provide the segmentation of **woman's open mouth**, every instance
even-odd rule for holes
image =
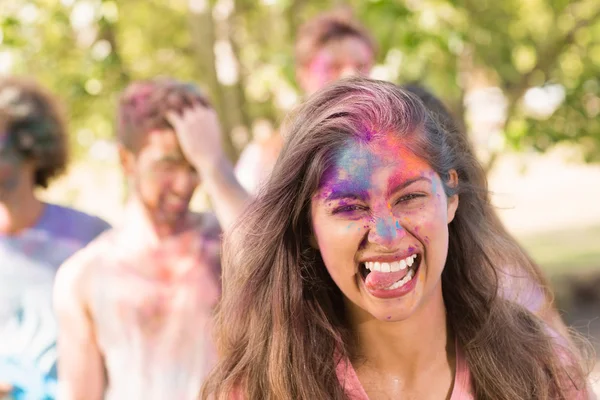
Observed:
[[[361,277],[367,290],[376,297],[381,297],[385,298],[401,296],[411,291],[415,286],[413,278],[417,275],[422,259],[422,254],[413,254],[405,258],[389,262],[369,262],[361,263],[359,267]]]

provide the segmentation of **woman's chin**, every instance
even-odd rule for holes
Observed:
[[[385,322],[400,322],[404,321],[408,319],[413,315],[415,310],[411,307],[410,309],[405,309],[397,307],[392,309],[386,310],[381,310],[381,309],[369,311],[372,317],[380,321]]]

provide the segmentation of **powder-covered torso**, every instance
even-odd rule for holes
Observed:
[[[0,235],[0,381],[11,382],[13,386],[26,387],[30,389],[40,386],[44,380],[56,378],[56,366],[57,354],[56,349],[57,327],[52,306],[52,293],[54,280],[57,269],[66,259],[86,245],[109,226],[105,221],[78,211],[56,205],[47,204],[40,219],[34,226],[15,235]]]
[[[134,238],[126,231],[111,231],[101,238],[97,261],[89,277],[89,309],[93,322],[97,342],[104,359],[108,380],[105,398],[109,400],[124,399],[196,399],[203,379],[213,366],[216,357],[211,334],[211,323],[213,310],[220,296],[219,232],[200,229],[185,233],[172,240],[148,247],[127,246]]]

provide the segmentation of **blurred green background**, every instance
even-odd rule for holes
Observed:
[[[73,146],[76,156],[83,157],[95,139],[111,138],[112,117],[116,95],[129,80],[164,75],[197,82],[209,92],[218,109],[227,132],[237,134],[227,140],[231,155],[235,156],[248,139],[257,120],[265,120],[275,124],[298,99],[293,66],[293,42],[296,29],[303,21],[321,11],[350,5],[356,17],[368,27],[379,45],[375,75],[394,82],[423,81],[441,95],[459,116],[464,116],[466,98],[476,89],[494,87],[503,98],[502,139],[495,138],[492,152],[511,147],[544,149],[561,140],[580,144],[586,160],[600,160],[600,82],[600,3],[595,0],[467,0],[447,1],[437,0],[375,1],[241,0],[1,0],[0,73],[14,72],[34,75],[63,98],[70,112],[73,132]]]

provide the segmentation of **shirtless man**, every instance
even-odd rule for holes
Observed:
[[[220,295],[219,228],[214,215],[192,213],[187,206],[201,178],[208,191],[218,193],[212,200],[225,225],[229,225],[243,208],[244,192],[235,182],[231,166],[223,154],[217,117],[203,96],[191,85],[169,80],[154,80],[133,83],[122,95],[118,109],[117,127],[121,164],[131,189],[122,223],[101,237],[63,265],[59,271],[55,288],[55,305],[59,318],[59,392],[64,400],[128,399],[176,399],[196,399],[203,379],[212,366],[215,355],[210,334],[210,322],[213,309]],[[189,148],[189,142],[202,145]]]
[[[48,186],[52,179],[60,175],[67,165],[68,141],[67,131],[56,99],[42,87],[33,81],[24,78],[6,77],[0,79],[0,399],[8,395],[10,399],[54,399],[56,384],[56,351],[57,327],[51,304],[53,284],[56,272],[65,259],[86,245],[109,226],[104,220],[70,208],[44,202],[35,194],[37,190]]]
[[[352,19],[352,15],[344,9],[322,14],[310,20],[301,26],[297,34],[295,47],[296,79],[302,91],[308,96],[325,86],[329,83],[341,78],[356,75],[368,75],[375,61],[375,44],[366,30],[357,22]],[[260,185],[268,176],[272,170],[283,144],[282,136],[278,133],[264,140],[252,142],[244,149],[236,166],[236,175],[243,187],[251,193],[256,193]]]

